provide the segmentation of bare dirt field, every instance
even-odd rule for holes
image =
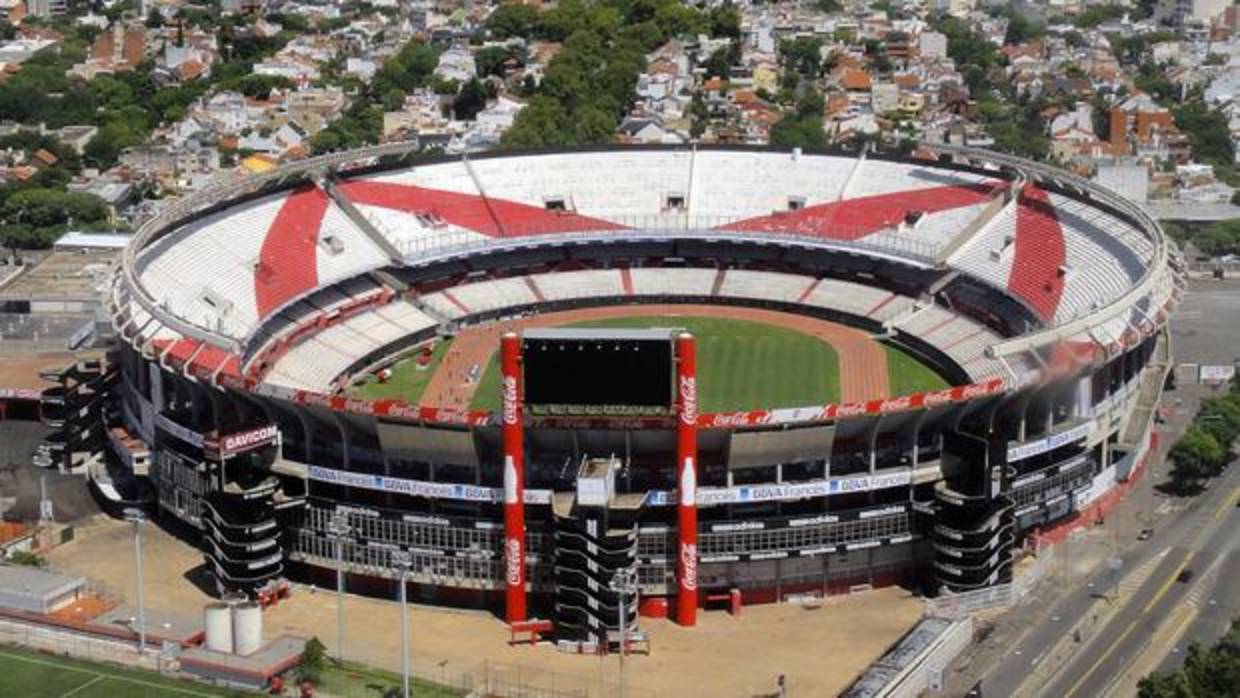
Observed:
[[[652,638],[650,656],[633,655],[626,662],[627,683],[634,698],[682,696],[751,696],[772,694],[776,675],[786,673],[791,696],[836,696],[866,665],[907,632],[920,616],[923,603],[906,591],[893,588],[830,599],[817,609],[785,604],[747,607],[738,618],[721,611],[702,613],[697,628],[682,628],[666,621],[643,620],[642,626]],[[412,662],[416,674],[433,678],[474,673],[486,662],[520,667],[527,682],[563,688],[577,687],[596,697],[598,681],[615,682],[618,675],[617,660],[563,654],[546,645],[509,647],[506,625],[488,613],[415,607],[411,608]],[[191,580],[200,579],[201,554],[194,548],[150,524],[143,533],[145,594],[149,606],[186,615],[198,614],[211,597]],[[90,576],[132,599],[132,537],[128,524],[99,517],[79,527],[77,540],[53,551],[48,557],[54,570]],[[399,611],[395,602],[355,596],[345,596],[345,657],[388,669],[399,670]],[[292,598],[264,613],[265,638],[288,634],[304,637],[317,636],[334,651],[336,634],[336,597],[331,591],[297,587]]]

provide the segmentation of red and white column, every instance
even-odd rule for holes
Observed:
[[[506,619],[508,623],[525,621],[527,617],[525,548],[523,429],[521,402],[520,341],[516,333],[508,332],[501,336],[502,409],[502,441],[504,456],[504,502],[506,594]]]
[[[696,344],[693,335],[682,333],[676,337],[678,418],[677,427],[678,535],[679,539],[677,570],[678,587],[676,617],[678,623],[685,626],[695,626],[698,603],[697,574],[697,543],[696,470],[698,410],[696,372]]]

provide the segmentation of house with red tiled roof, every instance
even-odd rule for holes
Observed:
[[[870,75],[866,70],[845,66],[837,67],[832,76],[836,83],[843,89],[852,93],[869,93],[872,87],[872,80]]]
[[[187,82],[195,80],[205,76],[209,70],[207,65],[197,60],[188,60],[177,66],[176,71],[178,78],[181,82]]]
[[[60,160],[56,155],[45,149],[39,148],[33,155],[31,159],[31,165],[37,169],[41,169],[55,165]]]

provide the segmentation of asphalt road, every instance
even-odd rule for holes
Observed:
[[[1222,556],[1217,576],[1203,589],[1200,611],[1189,624],[1181,639],[1163,659],[1158,668],[1159,671],[1172,671],[1182,666],[1186,649],[1192,641],[1204,646],[1213,645],[1226,631],[1234,618],[1240,618],[1240,584],[1235,583],[1240,577],[1240,548],[1233,546],[1231,550]],[[1240,512],[1234,512],[1232,516],[1240,516]]]
[[[1201,503],[1191,514],[1183,518],[1182,538],[1172,546],[1155,571],[1135,592],[1113,618],[1075,654],[1071,660],[1038,695],[1059,698],[1092,698],[1106,695],[1108,687],[1143,650],[1157,629],[1177,607],[1189,601],[1189,595],[1196,585],[1177,579],[1183,569],[1192,570],[1195,575],[1203,573],[1214,563],[1240,547],[1240,513],[1234,505],[1233,495],[1240,487],[1240,465],[1233,465],[1226,476],[1218,480],[1209,492],[1199,498]]]
[[[1174,577],[1190,549],[1206,548],[1201,543],[1201,531],[1215,531],[1208,539],[1216,548],[1221,546],[1216,537],[1240,536],[1234,520],[1231,527],[1218,527],[1218,523],[1229,520],[1226,516],[1215,519],[1219,506],[1240,483],[1240,465],[1236,465],[1207,492],[1191,501],[1184,511],[1161,522],[1150,539],[1133,545],[1118,555],[1122,562],[1122,575],[1153,566],[1143,584],[1125,594],[1128,601],[1121,614],[1102,627],[1083,634],[1081,644],[1072,646],[1074,657],[1056,673],[1050,673],[1051,653],[1056,644],[1094,609],[1099,596],[1113,591],[1114,575],[1102,566],[1089,577],[1087,582],[1059,595],[1037,610],[1027,629],[1011,642],[1001,660],[991,666],[981,679],[984,696],[1013,696],[1028,679],[1041,673],[1046,675],[1046,683],[1023,686],[1025,690],[1036,689],[1038,695],[1060,698],[1086,673],[1093,674],[1092,666],[1105,654],[1106,665],[1126,657],[1122,651],[1108,649],[1152,601],[1150,621],[1160,619],[1187,590],[1170,586],[1191,586],[1174,583],[1160,593],[1168,578]],[[1101,694],[1078,690],[1075,696],[1092,698]],[[1145,639],[1134,627],[1127,635]],[[1200,560],[1190,559],[1187,564],[1199,566]]]

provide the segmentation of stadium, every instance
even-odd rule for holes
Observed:
[[[89,465],[93,481],[118,506],[145,499],[200,545],[220,591],[252,592],[285,576],[329,584],[340,570],[350,590],[389,594],[403,574],[417,601],[494,609],[511,622],[550,618],[561,638],[594,640],[640,613],[692,625],[700,609],[731,598],[754,604],[900,583],[928,594],[979,589],[1010,581],[1015,551],[1032,537],[1098,511],[1140,470],[1150,445],[1152,412],[1170,365],[1166,320],[1182,292],[1181,263],[1156,223],[1139,207],[1068,172],[993,152],[925,143],[912,154],[826,153],[726,147],[620,148],[428,158],[406,143],[315,158],[216,186],[171,205],[136,234],[114,274],[108,305],[118,342],[105,365],[78,366],[59,393],[69,458],[97,442],[109,458]]]

